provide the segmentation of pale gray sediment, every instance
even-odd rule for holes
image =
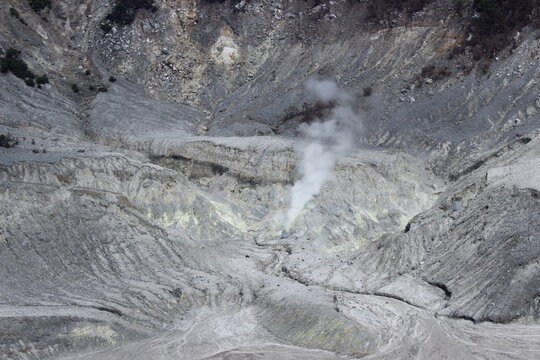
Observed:
[[[23,1],[11,0],[0,6],[0,46],[25,45],[25,57],[32,68],[50,72],[52,83],[40,90],[30,88],[10,74],[0,76],[0,133],[17,137],[19,145],[0,149],[0,359],[491,359],[534,359],[540,357],[540,126],[538,38],[525,30],[519,46],[491,66],[488,74],[455,72],[449,78],[415,87],[414,75],[435,58],[443,40],[459,30],[459,23],[445,22],[429,11],[426,22],[383,30],[358,30],[357,21],[362,6],[335,1],[330,16],[313,17],[297,2],[251,0],[242,13],[211,2],[158,1],[158,12],[139,15],[134,25],[103,36],[98,27],[110,1],[63,2],[54,5],[43,22]],[[286,232],[275,220],[287,207],[288,191],[296,178],[295,131],[299,118],[282,121],[291,108],[313,100],[302,85],[312,75],[331,78],[354,93],[372,85],[375,94],[357,100],[364,114],[365,132],[356,149],[336,164],[332,177]],[[108,92],[73,95],[68,86],[70,82],[106,82]],[[33,30],[28,31],[4,10],[16,5]],[[114,84],[98,77],[115,73]]]

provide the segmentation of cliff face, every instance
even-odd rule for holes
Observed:
[[[53,2],[38,15],[28,5],[27,1],[8,1],[3,4],[1,42],[4,51],[11,46],[22,51],[22,57],[37,74],[47,73],[54,89],[79,104],[78,116],[85,118],[94,113],[101,117],[92,102],[107,103],[110,94],[97,91],[107,88],[113,92],[122,85],[108,82],[110,76],[136,84],[141,91],[129,90],[134,96],[185,104],[201,112],[195,133],[216,136],[291,135],[298,124],[298,118],[288,116],[312,101],[304,90],[303,82],[311,76],[334,79],[339,85],[361,94],[365,88],[371,88],[372,96],[363,100],[370,144],[396,146],[404,144],[430,151],[443,143],[451,153],[470,146],[474,149],[486,143],[485,149],[535,128],[534,122],[538,108],[535,77],[538,71],[537,41],[529,26],[516,33],[506,49],[492,59],[490,67],[475,63],[472,45],[479,34],[470,31],[470,19],[478,15],[473,8],[466,7],[461,16],[455,13],[453,1],[429,2],[423,10],[412,14],[390,9],[374,20],[370,2],[353,1],[319,2],[266,2],[156,1],[156,12],[142,8],[134,13],[133,23],[126,25],[107,20],[115,4],[107,1]],[[8,12],[10,7],[16,8],[26,25]],[[75,95],[71,88],[74,83],[81,90]]]
[[[375,8],[372,1],[153,1],[54,1],[36,13],[25,0],[8,0],[0,4],[0,56],[7,58],[9,47],[22,51],[18,58],[36,75],[46,74],[50,82],[32,88],[10,70],[0,75],[0,134],[9,135],[0,150],[0,358],[146,359],[150,358],[265,359],[406,358],[470,358],[531,359],[539,352],[540,226],[539,40],[531,24],[512,34],[510,45],[492,56],[478,57],[472,21],[483,13],[466,1],[458,14],[452,1],[424,1],[421,8]],[[304,86],[307,78],[333,79],[363,122],[362,136],[355,138],[355,146],[334,164],[332,176],[286,231],[276,220],[288,206],[291,187],[301,175],[298,126],[330,111],[335,104],[319,102]],[[121,4],[128,19],[108,16]]]

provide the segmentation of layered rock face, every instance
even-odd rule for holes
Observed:
[[[467,29],[448,1],[432,1],[421,11],[407,15],[397,12],[391,24],[366,18],[370,1],[154,1],[154,6],[133,11],[133,23],[119,24],[107,18],[117,1],[54,1],[37,13],[27,1],[9,0],[0,4],[0,43],[4,57],[9,47],[21,50],[21,58],[36,75],[46,73],[51,83],[32,88],[9,72],[0,76],[0,134],[9,136],[0,149],[0,359],[398,359],[535,359],[540,351],[540,122],[538,40],[534,29],[524,28],[515,38],[515,47],[506,48],[484,72],[466,55],[448,58],[455,47],[466,46]],[[290,205],[291,188],[302,175],[299,125],[326,120],[333,104],[319,102],[304,86],[309,78],[331,79],[346,93],[364,128],[346,155],[337,158],[329,178],[288,227],[280,219]]]

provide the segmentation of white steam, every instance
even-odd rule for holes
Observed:
[[[309,124],[302,124],[299,129],[303,137],[296,149],[300,156],[298,168],[301,177],[290,190],[290,205],[286,215],[286,227],[289,228],[308,202],[318,194],[322,187],[330,178],[336,162],[353,150],[357,137],[362,129],[362,123],[360,115],[354,110],[353,103],[354,97],[347,92],[339,88],[334,81],[311,79],[306,82],[306,88],[322,102],[335,104],[328,117]]]

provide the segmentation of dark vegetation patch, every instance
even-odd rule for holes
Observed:
[[[36,83],[39,85],[41,85],[49,83],[49,81],[48,76],[44,74],[45,75],[38,76],[36,79]]]
[[[117,79],[113,76],[110,76],[109,78],[109,82],[113,83],[116,82]]]
[[[13,147],[19,144],[18,140],[9,135],[0,134],[0,147],[9,148]]]
[[[154,4],[154,0],[119,0],[113,8],[110,14],[108,14],[106,18],[109,22],[114,23],[120,25],[128,25],[132,23],[135,19],[138,10],[144,9],[152,12],[156,12],[157,8]],[[105,32],[109,32],[103,28],[105,24],[101,27]]]
[[[21,54],[19,50],[13,48],[9,48],[6,52],[5,56],[0,58],[0,72],[5,74],[10,72],[17,77],[25,81],[28,86],[34,87],[37,81],[38,85],[48,83],[48,79],[46,75],[39,76],[36,80],[36,75],[30,70],[25,62],[20,58]]]
[[[51,6],[51,0],[28,0],[30,6],[35,12],[39,12],[45,9],[46,8]]]
[[[435,81],[443,80],[444,79],[450,76],[451,74],[450,70],[446,67],[437,67],[434,65],[430,65],[425,67],[424,67],[421,72],[421,76],[425,78],[429,78]]]
[[[429,65],[422,68],[421,72],[416,76],[414,80],[416,84],[416,86],[421,87],[425,84],[424,83],[429,81],[429,83],[443,80],[451,76],[452,74],[451,70],[448,67],[444,66]]]
[[[528,25],[536,29],[540,28],[540,0],[454,0],[454,11],[459,20],[465,24],[465,36],[471,35],[471,39],[455,46],[449,55],[450,61],[463,53],[469,55],[475,63],[479,63],[482,70],[487,70],[490,64],[500,52],[509,47],[516,46],[516,34]],[[400,16],[404,16],[403,20],[408,21],[412,20],[412,14],[421,11],[434,0],[378,0],[369,2],[367,6],[367,17],[370,22],[385,26],[393,25]],[[440,76],[444,76],[443,72]]]
[[[181,288],[178,288],[178,287],[171,290],[169,290],[170,294],[179,299],[181,298],[183,293]]]
[[[107,34],[108,33],[112,30],[112,26],[111,25],[107,23],[104,23],[100,25],[100,27],[103,32]]]
[[[12,7],[10,9],[10,15],[14,17],[19,20],[22,24],[27,25],[27,24],[23,18],[21,16],[18,10]]]
[[[468,30],[473,36],[469,44],[472,49],[472,53],[473,57],[476,61],[484,59],[492,59],[501,51],[507,47],[514,44],[514,35],[525,26],[532,25],[536,28],[540,27],[540,0],[474,0],[472,6],[477,15],[473,17]]]
[[[77,84],[73,83],[71,86],[72,91],[77,94],[78,92],[79,94],[80,90]]]
[[[318,119],[322,119],[329,115],[330,111],[337,105],[334,101],[325,102],[321,101],[317,101],[313,103],[304,103],[301,108],[299,108],[292,106],[286,111],[285,116],[281,119],[280,123],[285,123],[294,119],[298,119],[302,123],[311,123]]]
[[[368,97],[372,95],[374,90],[373,89],[372,87],[364,87],[363,90],[363,95],[364,97]]]
[[[6,73],[10,72],[21,79],[25,79],[29,78],[33,79],[35,76],[28,68],[27,64],[20,58],[21,52],[13,48],[10,48],[6,51],[6,55],[0,59],[0,70],[2,73]]]

